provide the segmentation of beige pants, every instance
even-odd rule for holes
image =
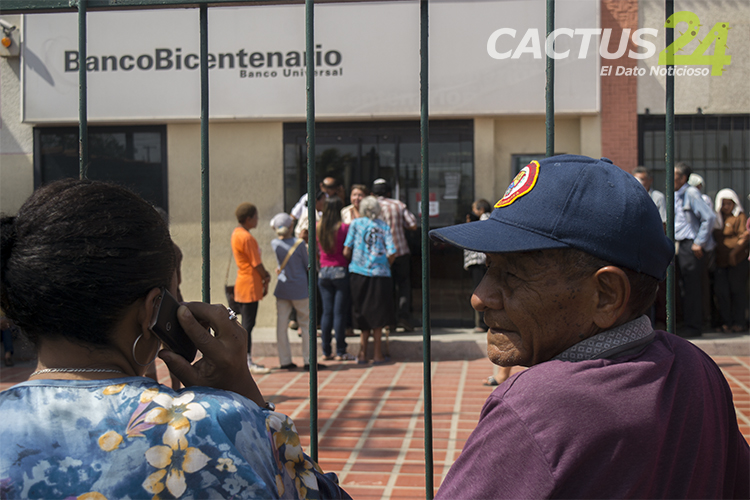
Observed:
[[[277,347],[281,366],[291,363],[292,359],[288,334],[288,324],[289,316],[293,307],[297,312],[297,320],[302,333],[302,350],[305,365],[309,363],[309,302],[308,298],[297,300],[276,299],[277,310]]]

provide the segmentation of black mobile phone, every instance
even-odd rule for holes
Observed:
[[[154,316],[150,325],[150,329],[158,339],[162,341],[169,349],[185,358],[191,363],[196,357],[197,349],[180,324],[177,317],[177,311],[180,305],[171,293],[167,290],[164,287],[156,300]]]

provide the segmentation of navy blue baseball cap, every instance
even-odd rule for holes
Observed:
[[[675,254],[673,242],[666,237],[658,210],[647,192],[633,176],[614,165],[607,159],[596,160],[585,156],[560,155],[533,162],[522,169],[497,203],[489,219],[447,227],[430,231],[431,238],[469,250],[487,253],[503,253],[562,248],[575,248],[613,264],[652,276],[661,280],[665,278],[667,268]]]

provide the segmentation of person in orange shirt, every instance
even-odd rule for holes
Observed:
[[[247,361],[251,373],[258,374],[268,373],[270,369],[254,363],[251,356],[252,340],[252,331],[254,327],[258,309],[258,303],[268,292],[271,277],[262,264],[259,245],[249,231],[258,226],[258,210],[252,203],[242,203],[237,207],[235,214],[239,224],[231,235],[231,247],[238,270],[234,291],[234,297],[239,306],[238,312],[241,316],[241,324],[248,334]]]

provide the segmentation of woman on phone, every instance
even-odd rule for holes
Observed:
[[[332,476],[322,474],[302,451],[293,423],[264,400],[248,368],[245,356],[247,337],[234,314],[221,305],[194,303],[180,305],[175,318],[204,356],[193,364],[173,352],[164,350],[150,327],[163,289],[174,288],[175,251],[167,226],[151,205],[127,189],[102,182],[68,179],[43,186],[30,197],[15,216],[0,218],[0,306],[38,348],[38,366],[28,380],[0,393],[0,474],[3,498],[154,498],[158,497],[255,498],[346,497]],[[176,391],[142,375],[157,353],[187,388]]]

